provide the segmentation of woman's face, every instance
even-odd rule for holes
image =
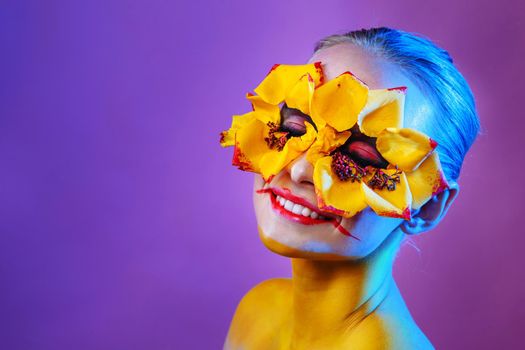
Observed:
[[[308,162],[303,154],[284,169],[266,185],[260,175],[255,175],[254,190],[254,205],[260,236],[265,245],[274,252],[290,257],[328,259],[359,259],[365,257],[375,250],[402,223],[402,219],[377,216],[369,207],[349,219],[323,212],[318,209],[313,182],[313,166]],[[408,87],[405,105],[405,126],[419,130],[431,136],[430,130],[425,130],[432,110],[419,88],[398,69],[394,65],[372,56],[352,44],[341,44],[318,51],[308,62],[322,61],[326,81],[330,80],[346,71],[350,71],[366,83],[372,89],[377,89],[404,86]],[[292,115],[289,118],[291,127],[301,125],[293,123],[301,117]],[[341,233],[346,232],[351,235]]]

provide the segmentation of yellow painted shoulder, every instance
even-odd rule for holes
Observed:
[[[242,299],[238,305],[230,326],[224,349],[264,349],[273,348],[270,344],[274,338],[277,342],[276,332],[289,316],[289,308],[291,292],[291,280],[278,278],[265,281],[252,288]]]

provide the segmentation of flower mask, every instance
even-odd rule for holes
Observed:
[[[325,83],[321,62],[303,65],[274,65],[266,77],[254,90],[255,94],[247,94],[247,99],[251,102],[252,111],[242,115],[234,115],[230,129],[221,133],[220,143],[223,147],[234,146],[232,164],[242,170],[260,173],[267,183],[291,162],[306,152],[306,159],[314,166],[313,179],[318,205],[321,210],[349,218],[369,206],[377,215],[410,219],[412,209],[418,209],[433,196],[448,187],[436,150],[437,143],[421,132],[403,127],[404,106],[406,87],[372,90],[348,71]]]

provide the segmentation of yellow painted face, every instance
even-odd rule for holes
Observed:
[[[410,220],[412,209],[418,209],[430,198],[448,187],[436,150],[437,143],[420,131],[404,127],[404,111],[406,88],[371,89],[362,81],[347,70],[326,82],[320,62],[302,65],[275,65],[264,79],[247,98],[252,103],[252,112],[234,116],[230,129],[221,133],[221,146],[234,146],[233,164],[242,170],[259,173],[267,184],[288,165],[304,155],[313,168],[313,182],[317,202],[315,208],[304,205],[296,210],[310,211],[310,218],[331,214],[347,218],[352,217],[366,208],[371,208],[377,215]],[[273,193],[278,206],[283,193]]]

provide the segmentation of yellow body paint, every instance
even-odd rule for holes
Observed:
[[[292,258],[292,279],[272,279],[261,283],[248,292],[239,304],[231,324],[224,347],[225,350],[239,350],[340,349],[374,350],[385,349],[432,349],[431,345],[421,333],[409,315],[392,278],[391,269],[395,252],[402,236],[392,235],[378,251],[364,261],[337,261],[336,256],[331,260],[317,260],[316,258],[331,259],[326,255],[312,255],[305,259]],[[286,253],[290,255],[301,253],[271,240],[265,240],[265,244],[280,254]]]

